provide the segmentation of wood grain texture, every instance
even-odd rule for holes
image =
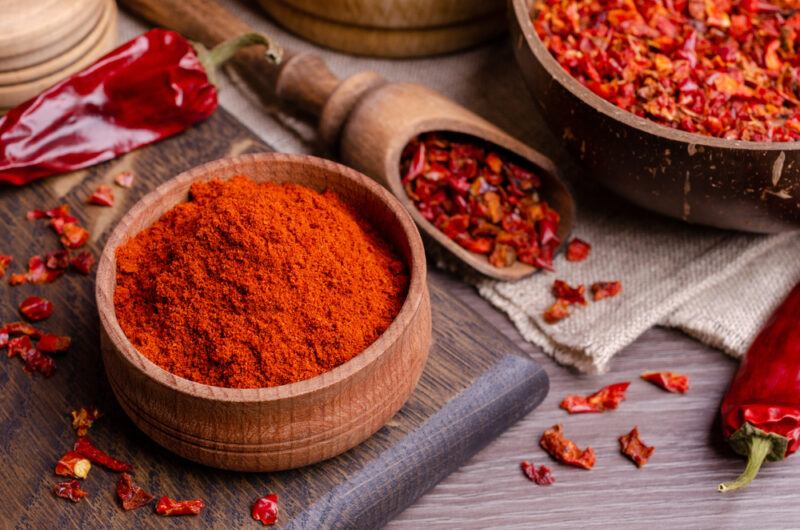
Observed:
[[[0,469],[0,497],[3,508],[3,526],[26,528],[136,528],[187,527],[220,528],[260,527],[249,516],[250,503],[271,490],[281,495],[280,526],[377,527],[397,513],[545,398],[547,378],[539,365],[519,355],[519,351],[481,318],[461,304],[435,282],[429,284],[433,311],[434,341],[428,362],[415,392],[400,412],[366,442],[334,459],[307,468],[269,474],[222,471],[192,463],[165,450],[136,428],[117,404],[102,369],[99,341],[100,330],[92,279],[69,274],[50,285],[9,287],[3,282],[7,302],[0,309],[0,321],[16,320],[16,305],[29,294],[45,295],[55,303],[56,311],[41,327],[56,333],[69,333],[74,337],[73,348],[58,360],[58,369],[51,379],[31,378],[23,372],[17,358],[0,361],[0,455],[7,464]],[[93,235],[89,248],[97,255],[117,220],[146,193],[175,174],[208,160],[266,149],[264,145],[220,108],[211,119],[180,135],[92,169],[45,180],[22,189],[0,188],[0,219],[7,228],[0,239],[0,248],[24,262],[27,256],[57,248],[56,236],[43,224],[25,220],[27,209],[68,202]],[[135,464],[134,480],[152,492],[182,498],[204,497],[209,508],[198,518],[162,519],[147,509],[126,513],[117,507],[112,490],[116,477],[96,466],[84,484],[90,495],[77,506],[53,497],[49,490],[56,479],[52,472],[55,461],[74,441],[67,414],[74,407],[95,403],[108,413],[90,431],[98,447]],[[113,209],[82,204],[98,183],[110,183],[118,172],[130,168],[137,174],[133,189],[114,188],[117,200]]]

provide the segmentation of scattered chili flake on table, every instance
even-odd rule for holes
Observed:
[[[116,459],[94,446],[92,442],[84,436],[80,436],[76,441],[74,445],[74,450],[94,463],[116,472],[126,472],[131,471],[133,466],[130,464]]]
[[[573,262],[579,262],[585,260],[589,255],[591,248],[590,244],[578,238],[573,238],[568,244],[566,250],[566,260]]]
[[[45,219],[49,219],[49,226],[60,236],[60,241],[65,248],[71,249],[80,248],[88,241],[90,234],[80,224],[77,218],[71,215],[69,205],[63,204],[47,210],[31,210],[25,216],[30,220]]]
[[[568,439],[563,434],[563,425],[557,424],[544,432],[540,440],[540,444],[543,449],[555,459],[566,464],[586,469],[591,469],[595,463],[595,454],[592,448],[588,447],[584,450],[580,450],[575,443]]]
[[[251,514],[252,518],[260,522],[264,525],[273,525],[277,521],[278,513],[278,495],[276,494],[270,493],[256,500],[251,508]]]
[[[403,151],[400,164],[403,185],[407,194],[423,217],[432,223],[448,237],[470,252],[486,255],[493,266],[501,268],[511,266],[517,261],[542,269],[552,270],[553,255],[560,242],[557,233],[560,216],[539,195],[541,179],[529,164],[489,144],[465,135],[453,134],[427,133],[411,141]]]
[[[51,283],[60,277],[65,272],[64,269],[56,269],[47,267],[47,258],[45,257],[37,255],[31,257],[28,262],[28,270],[24,277],[25,281],[31,284],[38,284]]]
[[[134,174],[130,171],[122,171],[116,175],[114,180],[117,185],[124,188],[131,188],[133,184],[134,178]]]
[[[65,352],[71,344],[71,338],[68,336],[60,336],[48,334],[43,334],[39,340],[37,347],[40,352],[51,354]]]
[[[150,503],[154,498],[153,496],[137,485],[133,483],[132,478],[128,473],[123,472],[120,476],[116,484],[116,494],[123,509],[127,511],[137,509]]]
[[[9,285],[14,286],[22,284],[26,282],[26,275],[22,273],[15,273],[10,275],[9,280]]]
[[[13,260],[13,257],[8,255],[0,255],[0,278],[2,278],[6,273],[8,267]]]
[[[565,397],[561,402],[560,407],[566,410],[571,414],[582,413],[593,413],[616,409],[621,401],[625,400],[625,394],[630,382],[622,382],[609,385],[588,396],[572,395]]]
[[[550,468],[545,465],[540,465],[538,469],[528,461],[521,461],[520,467],[524,475],[530,480],[538,485],[545,486],[553,484],[556,479],[552,476]]]
[[[677,1],[667,0],[569,0],[537,0],[532,13],[533,26],[546,47],[568,73],[598,95],[623,109],[666,126],[710,136],[753,141],[792,141],[800,139],[800,73],[795,49],[800,31],[800,17],[796,3],[764,0]]]
[[[90,236],[89,232],[76,223],[65,223],[62,228],[62,234],[60,240],[63,246],[67,248],[74,249],[84,246]]]
[[[113,190],[110,186],[102,184],[98,186],[91,196],[87,199],[87,203],[89,204],[109,207],[114,205],[114,199]]]
[[[590,288],[593,295],[594,301],[599,301],[606,298],[610,298],[616,296],[621,292],[622,286],[620,281],[612,281],[610,282],[597,282],[592,284]]]
[[[40,321],[48,318],[52,313],[54,308],[52,302],[44,298],[36,296],[30,296],[20,303],[19,308],[20,313],[26,318],[31,321]]]
[[[94,256],[88,251],[82,251],[70,260],[70,264],[75,270],[84,275],[88,275],[90,274],[95,262]]]
[[[640,438],[638,429],[636,426],[628,433],[619,437],[621,452],[635,463],[640,468],[644,466],[655,450],[655,447],[645,445]]]
[[[66,499],[76,503],[82,498],[88,495],[88,493],[80,488],[80,482],[74,479],[67,481],[59,482],[54,485],[53,491],[56,496]]]
[[[644,380],[652,383],[669,392],[685,394],[689,389],[689,381],[688,376],[667,371],[661,372],[650,371],[642,373],[640,377]]]
[[[8,342],[8,351],[7,356],[10,358],[18,356],[23,360],[23,369],[30,374],[39,373],[45,377],[51,377],[55,370],[55,361],[49,357],[46,356],[33,345],[30,335],[24,335],[12,338]]]
[[[74,451],[69,451],[60,458],[55,467],[55,474],[61,476],[65,476],[78,479],[85,479],[91,468],[91,462],[86,458]]]
[[[81,407],[80,409],[71,411],[72,422],[71,424],[78,437],[84,437],[95,421],[103,415],[96,407],[89,408],[85,407]]]
[[[570,314],[569,308],[570,304],[567,300],[559,299],[543,313],[544,320],[549,324],[553,324],[569,316]]]
[[[198,515],[204,509],[205,505],[203,499],[187,500],[175,500],[163,495],[158,501],[156,507],[156,511],[159,515],[168,516],[193,515]]]
[[[585,287],[581,284],[576,287],[571,287],[569,284],[562,280],[554,280],[554,283],[552,289],[553,296],[557,299],[566,301],[570,304],[586,305],[587,303],[584,295],[585,291]]]

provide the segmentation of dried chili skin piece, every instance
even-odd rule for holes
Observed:
[[[578,238],[573,238],[567,245],[565,257],[568,261],[575,262],[579,262],[585,260],[589,255],[591,248],[590,244]]]
[[[622,286],[620,281],[612,281],[610,282],[597,282],[592,284],[590,289],[593,295],[594,301],[599,301],[606,298],[610,298],[616,296],[621,292]]]
[[[110,470],[117,472],[127,472],[132,470],[133,466],[129,464],[116,459],[94,446],[90,440],[83,435],[76,440],[73,450],[75,451],[88,459],[93,463],[100,465]]]
[[[543,314],[544,321],[549,324],[553,324],[569,316],[570,315],[569,308],[570,305],[568,301],[559,298],[555,303],[548,308]]]
[[[87,200],[88,203],[94,205],[110,207],[114,205],[114,200],[113,189],[107,185],[99,185],[89,198]]]
[[[33,344],[29,335],[23,335],[18,337],[13,338],[8,341],[8,350],[7,354],[9,358],[18,356],[22,359],[24,370],[29,373],[39,373],[46,377],[52,376],[55,370],[55,362],[50,358],[42,354]],[[9,329],[7,324],[6,329]]]
[[[278,495],[276,494],[270,493],[256,500],[251,508],[251,514],[252,518],[260,522],[264,525],[273,525],[277,521],[278,513]]]
[[[49,300],[36,296],[31,296],[27,298],[19,305],[19,312],[29,320],[34,321],[40,321],[48,318],[53,313],[53,305]]]
[[[11,336],[18,336],[25,335],[38,340],[43,334],[42,332],[29,323],[21,321],[9,323],[4,326],[4,327]]]
[[[205,508],[205,503],[202,499],[186,500],[175,500],[163,495],[158,501],[156,507],[156,511],[159,515],[168,516],[193,515],[197,515]]]
[[[101,411],[94,407],[89,408],[85,407],[81,407],[80,409],[71,411],[72,427],[76,431],[77,436],[81,437],[85,436],[95,421],[103,415]]]
[[[116,175],[114,180],[117,185],[124,188],[131,188],[133,184],[134,178],[134,174],[130,171],[122,171]]]
[[[88,251],[82,251],[70,260],[69,264],[80,273],[84,275],[88,275],[90,274],[95,262],[94,256]]]
[[[13,257],[8,255],[0,255],[0,278],[4,277],[10,263],[13,261]]]
[[[69,451],[60,458],[55,467],[55,475],[64,476],[77,479],[85,479],[91,468],[91,464],[89,460],[78,453],[74,451]]]
[[[47,334],[43,334],[39,340],[37,347],[40,352],[49,354],[62,353],[69,349],[71,342],[71,338],[68,336],[60,336]]]
[[[638,428],[635,426],[628,434],[622,435],[619,439],[621,452],[630,459],[640,468],[644,466],[655,450],[655,447],[645,445],[640,438]]]
[[[571,287],[569,284],[562,280],[557,279],[554,282],[552,289],[552,293],[555,298],[560,300],[564,300],[570,304],[586,305],[587,303],[584,295],[585,291],[585,287],[582,283],[576,287]]]
[[[588,447],[584,450],[580,450],[575,443],[568,439],[563,434],[563,427],[560,423],[545,431],[540,440],[540,446],[555,459],[563,463],[588,470],[594,466],[595,460],[595,454],[592,448]]]
[[[56,270],[61,270],[65,269],[69,266],[70,258],[68,251],[64,250],[58,250],[46,254],[44,259],[46,268]]]
[[[88,231],[76,223],[65,223],[62,228],[61,235],[61,243],[65,248],[76,249],[85,245],[88,240],[90,235]]]
[[[640,377],[644,380],[652,383],[669,392],[685,394],[689,389],[689,381],[688,376],[667,371],[661,372],[650,371],[642,373]]]
[[[133,483],[132,478],[128,473],[122,472],[116,484],[116,494],[123,509],[128,511],[140,508],[150,503],[154,498],[153,496],[137,485]]]
[[[81,489],[79,480],[74,479],[69,481],[59,482],[54,485],[53,491],[56,496],[69,500],[76,503],[82,498],[88,495],[88,492]]]
[[[555,478],[552,476],[551,471],[546,465],[540,465],[538,469],[528,461],[521,461],[520,467],[524,475],[530,480],[538,485],[543,486],[551,485],[555,482]]]
[[[22,273],[16,273],[10,275],[8,283],[12,286],[20,285],[27,282],[27,278],[26,274]]]
[[[28,283],[35,284],[52,283],[64,273],[64,269],[54,269],[48,268],[44,257],[36,255],[31,257],[28,262],[28,271],[24,278]]]
[[[560,406],[571,414],[582,413],[593,413],[616,409],[621,401],[625,401],[625,393],[631,382],[621,382],[615,384],[609,385],[588,396],[572,395],[565,397],[561,402]]]

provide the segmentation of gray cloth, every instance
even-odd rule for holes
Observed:
[[[543,273],[515,283],[476,280],[480,294],[509,315],[524,336],[563,363],[587,372],[605,372],[613,356],[654,324],[675,327],[736,357],[742,354],[765,319],[800,277],[800,233],[771,236],[754,236],[692,226],[644,212],[597,189],[563,151],[559,142],[546,128],[518,72],[508,42],[504,40],[458,54],[434,58],[400,61],[357,58],[317,48],[283,31],[267,20],[255,5],[226,0],[222,3],[256,28],[277,38],[286,48],[313,50],[324,58],[334,73],[343,77],[365,70],[374,70],[390,80],[417,82],[431,86],[555,159],[579,193],[579,215],[575,234],[594,245],[590,258],[583,263],[568,263],[562,258],[556,259],[556,273]],[[272,146],[281,151],[306,153],[314,150],[314,130],[274,109],[265,108],[253,94],[221,76],[221,104]],[[553,326],[543,322],[540,315],[552,302],[550,287],[556,277],[572,284],[621,279],[624,289],[620,296],[576,309],[571,317]],[[125,41],[147,28],[123,12],[120,23],[120,41]]]

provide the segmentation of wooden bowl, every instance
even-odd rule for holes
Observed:
[[[135,205],[113,231],[100,258],[95,292],[101,323],[102,354],[109,382],[123,409],[141,430],[167,449],[190,460],[215,467],[246,471],[277,471],[311,464],[337,455],[359,444],[383,426],[403,405],[415,387],[426,361],[431,339],[431,312],[426,280],[426,262],[420,235],[403,206],[387,191],[355,170],[329,161],[308,156],[277,154],[256,154],[211,162],[183,173],[154,190]],[[153,222],[178,203],[185,202],[191,182],[242,175],[261,181],[293,182],[319,190],[332,189],[378,227],[403,255],[411,273],[408,295],[397,317],[387,330],[363,352],[337,368],[313,378],[288,385],[256,389],[221,388],[197,383],[168,373],[135,350],[122,331],[115,316],[113,300],[116,281],[115,252],[118,246]]]
[[[517,61],[532,95],[548,123],[585,166],[589,174],[623,197],[640,206],[685,221],[718,227],[765,233],[793,230],[800,227],[800,142],[751,142],[726,140],[676,130],[636,116],[619,108],[590,91],[563,69],[542,43],[531,24],[529,0],[510,0],[512,40]]]

